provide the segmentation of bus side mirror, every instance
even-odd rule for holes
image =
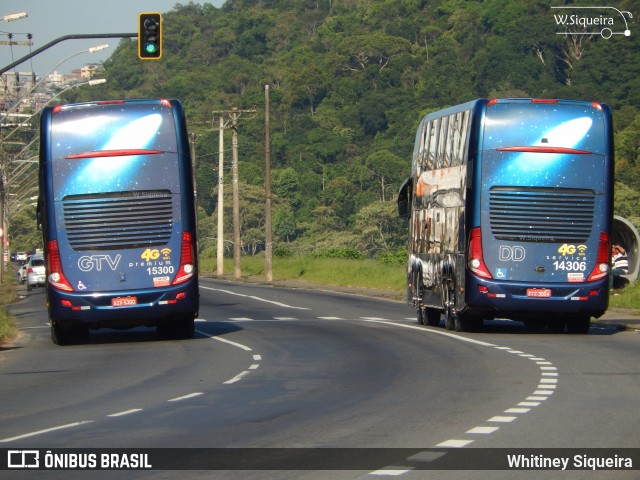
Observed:
[[[398,195],[397,203],[398,207],[398,216],[402,218],[409,218],[410,204],[410,198],[411,176],[405,180],[400,189]]]

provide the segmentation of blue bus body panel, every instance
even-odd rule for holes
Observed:
[[[45,243],[56,240],[64,274],[74,291],[70,292],[48,286],[48,299],[51,319],[55,321],[90,323],[105,322],[105,326],[125,324],[130,326],[154,324],[156,320],[185,314],[198,315],[198,289],[197,274],[187,281],[178,285],[171,284],[179,270],[183,232],[191,232],[194,248],[196,243],[191,162],[182,109],[179,102],[172,100],[170,106],[157,100],[137,100],[121,105],[77,104],[54,112],[51,108],[44,109],[41,122],[41,150],[40,179]]]
[[[589,102],[561,101],[557,104],[525,102],[495,103],[485,109],[482,151],[478,153],[475,199],[476,205],[472,226],[481,226],[484,261],[493,278],[488,280],[466,272],[466,302],[473,312],[488,308],[500,312],[547,312],[600,315],[606,310],[608,303],[608,278],[593,282],[585,281],[595,267],[601,232],[610,234],[613,184],[611,168],[613,160],[608,107],[598,108]],[[526,147],[560,148],[569,153],[545,153],[526,151]],[[536,298],[531,289],[551,296]],[[480,286],[486,287],[491,294],[479,293]]]

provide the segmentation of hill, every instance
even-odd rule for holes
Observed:
[[[257,106],[257,113],[242,115],[239,127],[243,247],[247,254],[263,250],[264,120],[264,85],[271,85],[271,142],[274,201],[274,252],[284,254],[291,252],[333,252],[340,256],[392,254],[405,246],[405,225],[395,217],[395,195],[402,180],[408,176],[415,129],[424,113],[479,97],[514,96],[588,99],[612,104],[615,118],[618,192],[616,211],[639,225],[640,158],[640,11],[628,20],[631,35],[557,35],[562,30],[551,1],[458,0],[230,0],[219,9],[210,5],[180,4],[164,15],[163,60],[145,63],[137,59],[135,41],[123,40],[105,65],[107,85],[70,92],[69,101],[103,98],[160,97],[179,98],[185,104],[195,145],[202,242],[205,252],[214,248],[218,153],[217,111]],[[230,133],[225,134],[225,165],[230,163]],[[634,2],[621,0],[616,8],[630,10]],[[595,28],[583,21],[585,31]]]

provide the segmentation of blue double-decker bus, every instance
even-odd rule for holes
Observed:
[[[522,320],[530,327],[579,333],[588,333],[591,317],[600,317],[607,310],[613,199],[613,146],[611,113],[608,105],[592,102],[551,99],[480,99],[426,115],[419,124],[414,149],[411,175],[400,189],[398,200],[399,214],[409,219],[407,278],[407,300],[416,307],[418,323],[437,326],[443,314],[446,329],[471,330],[479,327],[484,319],[503,318]]]
[[[45,108],[41,114],[40,141],[38,218],[43,231],[47,279],[47,298],[53,343],[64,344],[93,329],[156,326],[160,335],[175,338],[192,338],[199,304],[193,174],[184,113],[179,100],[141,99],[73,104]]]

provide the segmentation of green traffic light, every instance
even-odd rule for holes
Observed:
[[[145,46],[145,48],[146,52],[150,54],[156,53],[157,51],[158,50],[156,45],[151,43],[150,43]]]

